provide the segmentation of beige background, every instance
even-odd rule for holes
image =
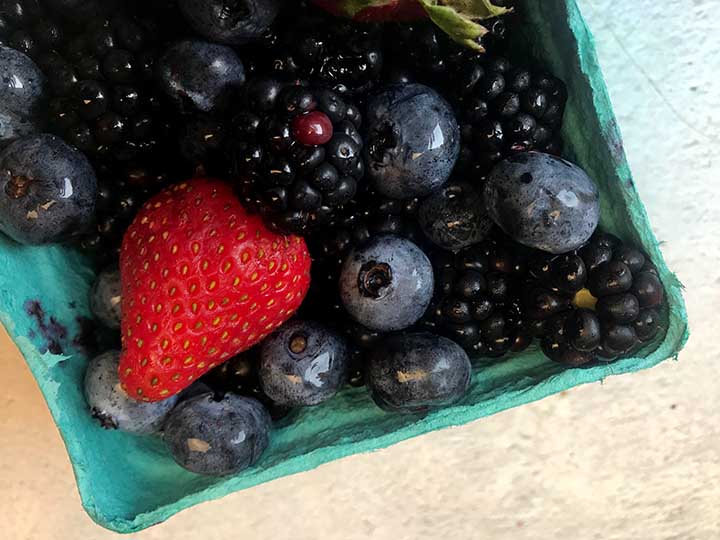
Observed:
[[[191,509],[163,524],[131,537],[140,539],[261,538],[304,540],[329,539],[489,539],[718,540],[720,536],[720,357],[717,314],[720,303],[720,157],[720,30],[717,1],[581,0],[581,5],[597,36],[600,53],[638,185],[669,262],[686,285],[693,337],[678,362],[668,362],[652,370],[584,387],[459,428],[436,433],[368,455],[356,456]],[[4,333],[0,336],[0,486],[5,497],[0,505],[0,539],[106,539],[118,536],[98,528],[81,510],[70,467],[60,439],[28,370]]]

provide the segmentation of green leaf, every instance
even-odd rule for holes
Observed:
[[[508,13],[511,9],[493,5],[491,0],[416,0],[423,6],[431,20],[454,40],[458,43],[484,53],[484,49],[478,40],[488,32],[487,28],[476,22]]]

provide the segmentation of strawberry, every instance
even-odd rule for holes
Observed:
[[[344,16],[360,22],[411,21],[427,18],[427,14],[423,7],[415,0],[386,0],[379,2],[375,1],[366,6],[353,0],[312,0],[316,5],[337,16]]]
[[[361,22],[412,21],[428,17],[454,40],[479,52],[485,52],[479,40],[489,31],[479,21],[509,13],[511,9],[493,4],[498,0],[332,0],[311,0],[318,6],[334,15],[348,18]]]
[[[293,315],[302,302],[310,283],[310,257],[303,238],[282,236],[269,231],[258,216],[247,214],[230,186],[218,180],[200,178],[167,188],[143,206],[124,236],[120,259],[122,294],[122,353],[119,370],[121,384],[130,396],[142,401],[159,401],[178,393],[209,370],[259,342]]]

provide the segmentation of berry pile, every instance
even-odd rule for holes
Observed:
[[[493,14],[482,28],[477,20],[444,21],[447,32],[464,37],[465,48],[427,20],[424,8],[412,0],[363,1],[197,0],[6,0],[0,14],[0,231],[21,244],[70,243],[96,255],[98,275],[88,303],[97,320],[117,337],[115,347],[90,361],[83,386],[90,411],[103,427],[143,434],[160,432],[178,464],[198,474],[229,475],[254,464],[268,445],[273,420],[293,421],[290,411],[327,402],[345,386],[365,387],[379,408],[412,414],[459,402],[471,386],[473,359],[508,360],[535,343],[549,359],[572,368],[627,357],[658,338],[665,324],[664,289],[646,254],[599,230],[601,192],[585,170],[561,158],[561,129],[568,96],[564,83],[524,56],[520,65],[508,46],[521,21],[506,15],[506,2],[485,3]]]

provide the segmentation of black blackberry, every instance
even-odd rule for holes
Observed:
[[[366,92],[380,79],[383,63],[383,41],[380,27],[376,25],[362,24],[330,17],[313,6],[301,5],[294,9],[291,5],[277,18],[270,32],[265,38],[264,47],[252,46],[252,54],[256,59],[250,69],[262,74],[289,79],[303,79],[331,89],[338,93],[355,95]]]
[[[535,322],[544,353],[553,360],[572,366],[588,364],[599,359],[611,360],[632,353],[644,343],[655,339],[663,325],[659,310],[664,302],[664,289],[654,268],[640,250],[624,244],[618,238],[606,233],[596,233],[590,242],[576,252],[557,256],[537,252],[529,261],[528,280],[525,285],[523,305],[527,316]]]
[[[459,66],[454,79],[455,94],[453,98],[461,128],[462,144],[457,170],[478,177],[484,177],[495,163],[516,152],[535,150],[558,155],[561,149],[560,129],[568,93],[563,82],[551,75],[541,72],[535,72],[520,66],[515,66],[503,57],[476,57],[465,62]]]
[[[441,29],[429,20],[412,23],[385,24],[387,50],[384,77],[393,82],[403,82],[412,81],[424,83],[436,87],[447,88],[455,82],[449,79],[463,62],[483,54],[497,54],[504,51],[506,30],[506,17],[499,17],[483,22],[489,32],[481,38],[481,44],[486,51],[479,53],[456,43]]]
[[[363,142],[358,130],[361,120],[355,106],[330,90],[293,84],[284,84],[274,79],[257,78],[246,85],[245,108],[236,114],[229,129],[228,142],[225,148],[230,158],[231,175],[236,179],[239,191],[246,204],[260,212],[269,226],[285,233],[306,234],[333,222],[341,209],[353,199],[364,174],[364,166],[361,154]]]
[[[532,342],[532,332],[524,314],[520,300],[521,278],[525,273],[526,249],[516,244],[495,230],[490,238],[481,243],[454,254],[444,251],[437,251],[431,257],[435,267],[436,295],[421,326],[453,339],[474,356],[499,357],[510,351],[518,352],[523,350]]]

